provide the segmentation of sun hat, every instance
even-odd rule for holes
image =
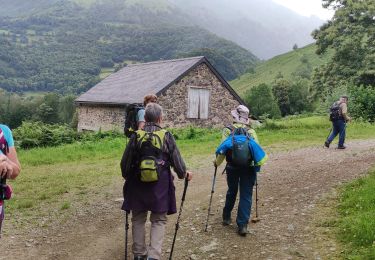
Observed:
[[[237,108],[231,111],[231,115],[233,116],[233,119],[236,123],[247,124],[248,126],[249,122],[249,110],[246,106],[242,105],[238,105]]]

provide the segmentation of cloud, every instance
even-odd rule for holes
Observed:
[[[276,3],[284,6],[304,16],[316,16],[324,20],[328,20],[332,18],[334,11],[332,10],[328,10],[322,7],[322,1],[320,0],[274,0],[272,1]]]

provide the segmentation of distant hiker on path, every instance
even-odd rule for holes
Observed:
[[[161,259],[162,246],[167,218],[167,215],[176,213],[176,205],[175,188],[171,171],[172,166],[180,179],[186,178],[192,180],[192,173],[187,171],[184,163],[172,134],[162,128],[160,125],[162,121],[162,107],[155,103],[150,103],[146,106],[144,115],[145,121],[144,130],[137,130],[130,140],[125,150],[121,163],[121,169],[125,182],[123,191],[124,197],[124,201],[122,209],[126,211],[131,211],[132,217],[132,231],[133,243],[132,250],[134,255],[134,259]],[[148,211],[151,211],[150,219],[151,223],[150,243],[147,247],[145,240],[145,224],[147,219]]]
[[[4,219],[4,200],[10,199],[12,191],[10,186],[6,184],[6,179],[15,179],[19,175],[21,167],[18,159],[16,150],[14,146],[14,142],[11,130],[6,125],[0,124],[0,237],[1,233],[2,223]]]
[[[231,215],[239,188],[240,192],[238,209],[236,221],[238,228],[238,233],[242,236],[246,236],[248,232],[247,226],[250,218],[253,188],[261,165],[263,165],[267,159],[267,155],[259,145],[255,131],[249,128],[249,111],[247,107],[241,105],[231,112],[235,123],[231,127],[226,127],[223,131],[224,140],[216,150],[216,159],[214,163],[215,168],[222,163],[225,157],[227,162],[226,170],[227,174],[227,181],[228,189],[222,216],[224,226],[230,225],[231,221]]]
[[[145,109],[140,109],[137,114],[137,117],[138,129],[143,129],[145,125]],[[153,94],[149,94],[144,97],[144,101],[143,104],[145,108],[149,103],[156,103],[157,101],[157,96]]]
[[[150,103],[156,103],[157,101],[157,96],[153,94],[149,94],[144,97],[144,99],[143,106],[139,104],[131,104],[126,107],[125,115],[125,119],[124,132],[126,137],[130,138],[134,132],[140,129],[143,129],[145,124],[145,107]]]
[[[351,119],[347,114],[348,112],[347,104],[348,102],[348,97],[346,96],[342,96],[338,101],[334,102],[330,109],[330,121],[332,121],[332,129],[331,133],[328,138],[324,143],[325,147],[329,148],[330,145],[334,138],[339,134],[338,150],[339,149],[345,149],[346,147],[344,145],[346,133],[346,123],[352,120]]]

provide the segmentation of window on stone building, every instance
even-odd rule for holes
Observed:
[[[188,93],[188,112],[187,117],[189,118],[204,119],[208,119],[209,108],[209,104],[210,90],[201,88],[194,87],[190,87]]]

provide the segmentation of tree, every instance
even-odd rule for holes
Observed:
[[[290,105],[289,94],[291,86],[291,84],[288,80],[281,78],[282,79],[277,79],[274,83],[272,87],[272,91],[275,97],[280,110],[282,116],[286,116],[286,115],[290,114]]]
[[[288,97],[289,95],[290,109],[290,113],[293,114],[299,113],[308,112],[313,110],[313,104],[310,91],[310,84],[309,80],[308,80],[301,78],[293,82],[290,87]]]
[[[254,87],[247,91],[245,95],[245,101],[249,108],[252,114],[258,117],[266,115],[272,118],[280,118],[281,114],[276,101],[272,93],[272,90],[270,86],[265,84],[261,84]]]
[[[298,49],[298,45],[295,43],[293,46],[293,50],[297,50]]]
[[[59,122],[59,116],[58,112],[59,108],[59,95],[55,93],[47,93],[43,98],[43,103],[40,104],[37,111],[38,119],[45,123],[55,123]]]
[[[318,89],[317,94],[321,97],[332,91],[330,90],[343,84],[356,85],[375,86],[375,50],[374,46],[375,38],[375,1],[371,0],[354,1],[340,0],[323,0],[323,6],[327,8],[331,8],[335,10],[334,17],[317,30],[313,32],[313,36],[316,40],[317,48],[317,54],[322,54],[326,53],[328,49],[334,49],[334,54],[330,62],[319,69],[314,76],[314,81],[320,81],[316,88]]]
[[[316,97],[319,97],[324,100],[337,89],[342,88],[347,88],[352,97],[351,106],[351,112],[354,116],[363,118],[374,122],[375,118],[374,106],[370,105],[374,102],[373,96],[375,91],[375,50],[374,46],[375,38],[375,1],[371,0],[352,1],[342,0],[323,0],[324,7],[334,9],[335,13],[333,19],[320,27],[320,29],[313,32],[313,36],[317,41],[317,54],[324,54],[329,49],[333,49],[334,53],[332,59],[326,64],[315,70],[313,77],[313,84]]]
[[[59,107],[59,116],[61,121],[65,123],[70,124],[72,121],[73,116],[75,112],[75,108],[74,101],[76,97],[73,95],[68,95],[60,98]]]
[[[358,118],[359,118],[370,121],[371,122],[375,122],[375,88],[370,86],[362,86],[356,87],[351,86],[350,88],[349,86],[350,95],[352,99],[350,102],[350,113]]]

